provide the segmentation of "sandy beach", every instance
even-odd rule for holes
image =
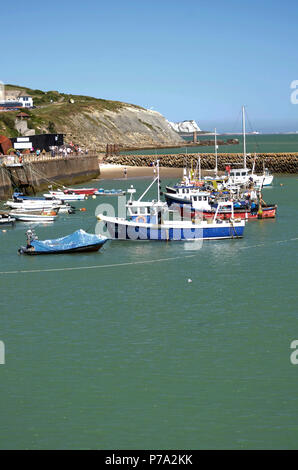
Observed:
[[[150,177],[154,177],[154,168],[146,166],[146,167],[127,166],[108,164],[100,164],[100,179],[117,179],[125,177],[125,167],[126,169],[126,178]],[[174,168],[160,167],[160,178],[181,178],[183,174],[183,168]]]

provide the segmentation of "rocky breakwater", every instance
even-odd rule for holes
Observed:
[[[185,166],[190,166],[192,162],[196,165],[198,154],[184,154],[153,155],[123,155],[105,158],[105,162],[130,166],[151,166],[154,161],[158,158],[162,167],[172,167],[181,168]],[[255,172],[262,172],[264,167],[269,169],[272,173],[298,173],[298,153],[282,153],[268,154],[257,154],[255,162]],[[218,171],[225,171],[227,165],[238,167],[243,166],[243,154],[226,154],[222,153],[218,155]],[[207,170],[212,170],[215,166],[215,154],[200,153],[201,161],[201,168]],[[255,156],[247,156],[247,167],[252,168]]]

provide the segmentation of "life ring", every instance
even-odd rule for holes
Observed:
[[[144,216],[139,216],[136,218],[136,222],[141,223],[146,223],[147,221],[146,217]]]

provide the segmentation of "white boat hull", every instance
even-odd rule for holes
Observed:
[[[19,202],[12,201],[8,201],[7,200],[6,205],[12,209],[21,209],[26,211],[35,210],[41,210],[52,209],[57,208],[61,206],[61,201],[40,201],[32,202],[27,201]]]
[[[42,222],[42,223],[55,221],[58,216],[56,215],[48,215],[23,213],[15,211],[16,212],[11,212],[10,215],[18,221],[27,222]]]
[[[60,191],[51,191],[42,195],[48,200],[58,199],[62,201],[78,201],[83,200],[87,197],[83,194],[66,194]]]

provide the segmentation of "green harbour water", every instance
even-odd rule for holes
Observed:
[[[252,153],[285,153],[298,152],[298,134],[248,134],[246,137],[246,142],[247,152]],[[150,149],[120,152],[122,153],[120,154],[157,155],[183,153],[214,153],[214,145],[208,146],[201,146],[183,147],[183,144],[181,147],[173,148]],[[218,135],[217,139],[225,141],[229,139],[239,139],[239,144],[225,145],[219,145],[218,150],[219,153],[243,153],[243,136],[238,134],[232,135]],[[208,140],[214,141],[214,135],[208,135],[202,136],[198,135],[197,139],[201,141]],[[186,142],[191,141],[191,138],[187,138]]]
[[[297,197],[298,175],[275,177],[274,186],[263,190],[264,201],[278,203],[277,220],[248,221],[243,240],[208,241],[198,250],[190,243],[174,243],[110,241],[97,253],[32,257],[19,256],[16,251],[25,241],[26,223],[0,230],[0,338],[5,344],[5,365],[0,365],[0,449],[267,449],[298,448],[298,366],[290,363],[291,341],[298,339],[297,280],[298,242],[298,208]],[[88,210],[71,215],[61,215],[55,223],[34,228],[40,239],[67,235],[80,228],[94,232],[96,206],[101,203],[117,204],[117,198],[98,198],[74,204]],[[126,189],[133,182],[138,194],[147,187],[148,179],[91,182],[89,186]],[[174,181],[162,180],[162,187]],[[151,200],[155,195],[152,189],[148,196]]]

